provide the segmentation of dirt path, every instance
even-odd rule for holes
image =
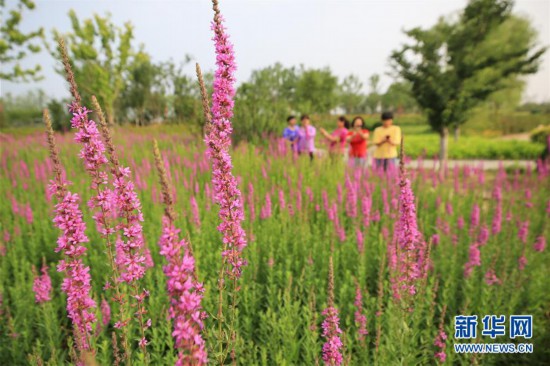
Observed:
[[[514,167],[519,168],[526,168],[530,165],[533,170],[536,166],[536,162],[529,160],[448,160],[448,167],[452,169],[456,166],[462,167],[467,165],[473,167],[479,168],[480,167],[486,170],[497,170],[501,162],[505,169],[506,168]],[[439,161],[430,159],[425,159],[421,162],[421,166],[425,168],[434,168],[439,166]],[[418,159],[414,159],[405,165],[412,168],[418,168],[419,164]]]

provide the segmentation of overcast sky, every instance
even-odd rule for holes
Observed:
[[[428,27],[434,24],[440,16],[455,13],[465,6],[466,0],[295,0],[221,0],[221,9],[226,19],[229,33],[235,46],[239,81],[247,80],[252,70],[279,62],[287,66],[303,64],[307,67],[330,67],[340,78],[352,73],[359,76],[365,85],[371,73],[382,74],[382,87],[386,88],[392,81],[385,73],[389,71],[387,61],[391,52],[407,40],[401,30],[418,26]],[[120,25],[130,20],[135,28],[135,44],[143,43],[145,48],[152,56],[154,61],[182,60],[187,53],[201,64],[204,70],[212,70],[214,58],[210,27],[212,15],[210,0],[111,0],[107,1],[97,0],[38,0],[35,11],[24,13],[22,29],[27,30],[43,27],[50,38],[53,28],[63,32],[71,30],[67,14],[72,7],[81,19],[90,17],[95,13],[104,14],[110,11],[114,23]],[[45,52],[28,58],[24,64],[42,64],[45,80],[38,82],[19,84],[1,81],[0,93],[20,94],[32,89],[41,88],[54,97],[68,96],[68,92],[63,80],[53,69],[55,62],[49,54]],[[516,0],[515,12],[528,17],[539,32],[539,44],[550,45],[550,0]],[[528,86],[523,99],[537,101],[550,100],[550,54],[546,52],[541,69],[537,74],[528,77]],[[13,4],[15,0],[8,0],[7,4]],[[188,73],[194,72],[191,65]]]

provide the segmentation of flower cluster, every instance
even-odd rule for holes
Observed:
[[[475,242],[470,246],[469,251],[469,261],[465,264],[464,271],[464,275],[466,278],[470,276],[474,267],[479,266],[481,266],[481,254],[478,243]]]
[[[354,303],[356,310],[354,315],[355,319],[355,322],[358,327],[358,335],[359,333],[358,340],[363,341],[368,333],[366,326],[367,319],[363,311],[363,302],[362,298],[361,289],[358,283],[356,285],[356,295]]]
[[[241,253],[247,244],[245,234],[241,223],[244,218],[244,213],[241,198],[241,193],[237,185],[237,180],[232,172],[232,161],[228,151],[231,143],[232,126],[230,121],[233,115],[234,97],[235,92],[234,85],[234,73],[236,69],[235,65],[233,47],[225,31],[222,17],[217,11],[212,26],[215,34],[216,68],[213,86],[212,105],[212,119],[209,132],[205,137],[205,142],[207,146],[207,152],[212,164],[212,181],[215,193],[215,198],[220,208],[219,216],[221,220],[218,230],[223,234],[224,250],[222,254],[226,261],[231,265],[232,269],[227,272],[232,279],[240,277],[242,270],[242,266],[246,265],[246,261],[241,257]]]
[[[392,290],[395,299],[402,299],[405,297],[414,295],[416,292],[416,281],[426,276],[428,268],[428,259],[426,256],[426,245],[421,234],[418,229],[414,196],[411,187],[410,180],[404,176],[404,171],[402,170],[400,182],[399,207],[399,218],[394,229],[394,237],[396,244],[396,266],[392,269],[396,270],[396,274],[392,278]]]
[[[58,238],[56,252],[61,252],[65,255],[65,259],[60,261],[57,270],[66,274],[61,287],[67,295],[67,308],[68,316],[72,321],[76,331],[75,337],[78,348],[87,350],[90,346],[89,339],[93,324],[96,320],[95,311],[96,304],[91,295],[91,283],[90,268],[83,263],[82,258],[87,249],[82,244],[89,241],[85,233],[85,226],[79,206],[79,195],[66,191],[55,208],[56,215],[53,221],[62,232],[61,236]],[[61,186],[53,183],[50,188],[58,192],[62,191]]]
[[[122,237],[117,238],[116,245],[116,262],[120,270],[120,281],[131,283],[140,279],[145,275],[146,265],[146,257],[142,229],[143,216],[141,210],[141,205],[132,181],[129,179],[130,173],[130,168],[118,167],[118,173],[113,182],[115,195],[114,204],[118,212],[126,219],[115,228],[123,233]]]
[[[272,216],[272,206],[271,197],[269,193],[266,193],[265,200],[265,204],[262,206],[260,214],[260,218],[262,219],[266,219]]]
[[[439,351],[435,353],[435,357],[439,362],[444,363],[446,359],[446,355],[445,351],[447,335],[444,331],[443,329],[440,329],[435,339],[434,344],[439,350]]]
[[[33,286],[33,290],[35,294],[35,299],[37,303],[43,303],[51,300],[51,292],[52,290],[51,279],[48,273],[48,267],[44,264],[41,269],[41,275],[35,275]]]
[[[325,318],[322,324],[322,335],[326,340],[323,346],[323,353],[322,358],[326,365],[336,366],[342,364],[343,358],[341,352],[343,344],[339,336],[342,332],[339,326],[338,310],[334,306],[329,306],[322,313],[325,317]]]
[[[195,261],[185,240],[178,240],[180,230],[174,228],[170,219],[166,215],[163,219],[163,231],[159,242],[160,252],[166,259],[168,264],[162,267],[167,278],[167,287],[171,303],[169,314],[170,318],[174,319],[174,330],[172,334],[175,340],[175,347],[179,350],[177,365],[203,365],[207,363],[207,355],[204,341],[201,335],[201,331],[204,326],[203,321],[207,314],[202,311],[201,304],[204,288],[195,278]]]

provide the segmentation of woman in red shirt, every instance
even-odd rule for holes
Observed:
[[[367,144],[369,136],[369,132],[364,126],[364,121],[362,117],[354,117],[352,124],[352,128],[348,134],[347,140],[350,144],[350,152],[349,154],[350,158],[353,162],[353,166],[357,168],[361,168],[365,166],[367,159]]]

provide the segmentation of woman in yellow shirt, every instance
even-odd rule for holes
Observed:
[[[397,147],[400,143],[401,139],[401,129],[397,126],[393,125],[393,114],[390,112],[384,112],[381,117],[382,121],[382,125],[374,130],[374,135],[373,139],[376,146],[373,156],[375,160],[375,164],[377,168],[386,171],[390,166],[395,167],[397,162],[398,153],[397,152]]]

